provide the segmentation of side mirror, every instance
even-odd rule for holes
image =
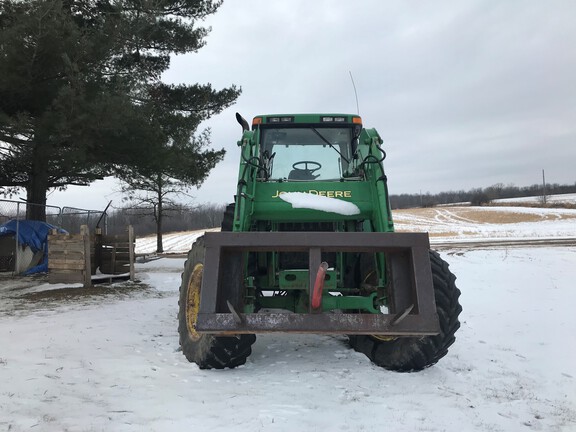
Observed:
[[[352,152],[353,158],[356,159],[358,158],[357,152],[358,150],[359,138],[361,134],[362,130],[362,126],[360,125],[355,125],[353,129],[353,138],[351,142]]]
[[[357,160],[358,156],[357,154],[359,141],[358,138],[353,138],[353,140],[351,142],[351,147],[353,158]]]

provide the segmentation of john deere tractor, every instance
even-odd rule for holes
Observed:
[[[461,310],[455,278],[439,255],[430,249],[428,233],[396,233],[389,204],[387,182],[383,167],[385,156],[381,138],[376,130],[363,128],[361,117],[347,114],[313,114],[261,115],[254,117],[251,128],[238,113],[237,118],[243,129],[237,190],[234,202],[226,208],[221,232],[209,232],[195,242],[189,254],[182,277],[179,301],[179,343],[186,358],[203,369],[235,367],[245,363],[258,333],[310,333],[347,335],[351,347],[364,354],[377,365],[396,371],[417,371],[436,363],[454,342]]]

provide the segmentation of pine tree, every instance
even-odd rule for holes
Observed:
[[[196,21],[216,12],[221,3],[201,0],[6,0],[0,3],[0,140],[0,187],[26,187],[28,202],[41,205],[28,207],[27,218],[45,220],[46,192],[51,188],[63,188],[67,185],[85,185],[104,176],[140,167],[142,172],[150,172],[149,157],[166,151],[167,143],[188,142],[200,122],[234,102],[240,92],[235,86],[214,92],[209,85],[167,86],[160,81],[161,74],[169,67],[171,54],[194,52],[203,46],[209,29],[196,26]],[[172,114],[164,119],[160,109],[151,122],[152,100],[170,99]]]

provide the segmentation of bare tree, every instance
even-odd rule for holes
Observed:
[[[171,209],[178,209],[179,205],[174,200],[175,197],[188,195],[190,184],[170,177],[162,173],[158,173],[154,176],[143,176],[133,175],[129,178],[123,179],[122,190],[127,196],[127,200],[131,202],[143,215],[151,215],[155,221],[157,241],[157,253],[163,253],[163,243],[162,238],[164,218]]]

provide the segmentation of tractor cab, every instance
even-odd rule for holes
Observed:
[[[357,146],[357,142],[362,126],[360,117],[345,115],[301,115],[297,116],[259,116],[254,118],[253,129],[260,142],[260,156],[261,166],[267,167],[259,173],[266,181],[325,181],[336,180],[352,175],[352,164]]]

